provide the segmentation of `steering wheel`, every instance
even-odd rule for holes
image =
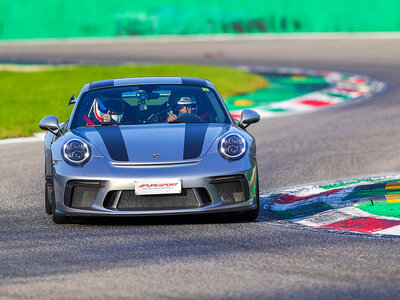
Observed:
[[[167,108],[163,107],[157,111],[153,112],[146,120],[146,123],[152,122],[154,123],[165,122],[165,121],[164,117],[163,120],[160,120],[161,116],[166,115],[167,115]]]
[[[170,123],[180,122],[197,123],[205,123],[206,121],[200,118],[197,114],[191,113],[184,113],[179,116],[178,117],[178,118],[174,120],[169,122]]]

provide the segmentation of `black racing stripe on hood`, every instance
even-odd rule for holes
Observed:
[[[208,123],[185,123],[185,127],[184,150],[183,159],[192,159],[197,157],[201,154],[203,146],[204,140],[208,127]]]
[[[97,130],[102,138],[105,145],[110,156],[113,160],[120,161],[129,161],[128,155],[125,143],[120,128],[117,126],[110,126],[108,127],[96,127]]]

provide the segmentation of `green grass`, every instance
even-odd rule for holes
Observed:
[[[113,78],[152,76],[181,76],[196,77],[208,79],[214,84],[224,98],[239,94],[246,93],[265,87],[267,83],[262,77],[239,70],[225,67],[189,65],[136,65],[114,66],[58,66],[53,69],[33,72],[0,71],[0,138],[5,138],[25,136],[29,136],[40,130],[37,123],[46,115],[56,115],[60,121],[69,119],[72,108],[67,106],[70,97],[74,92],[77,96],[84,84],[94,81]]]
[[[393,217],[400,218],[400,204],[398,203],[384,203],[386,202],[376,203],[375,201],[374,205],[371,205],[371,203],[366,203],[356,206],[358,208],[372,214],[382,216]]]

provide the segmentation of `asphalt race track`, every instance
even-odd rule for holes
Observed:
[[[230,223],[223,216],[208,218],[173,218],[108,221],[100,220],[90,224],[55,225],[44,211],[43,145],[39,143],[0,145],[0,199],[1,203],[0,226],[0,298],[82,298],[233,299],[279,298],[319,299],[324,298],[358,298],[369,299],[398,298],[400,294],[400,239],[308,228],[276,219],[263,210],[255,223]],[[386,80],[390,86],[388,92],[364,101],[304,114],[263,120],[248,129],[256,137],[260,175],[260,187],[262,191],[312,182],[398,172],[400,168],[400,39],[374,39],[362,40],[341,39],[337,40],[263,40],[202,41],[161,43],[120,41],[116,43],[0,44],[0,62],[61,63],[94,63],[109,64],[131,62],[186,62],[207,64],[298,67],[360,73]]]

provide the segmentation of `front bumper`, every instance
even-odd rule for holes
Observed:
[[[244,211],[257,209],[257,168],[255,159],[246,158],[239,161],[230,162],[220,159],[216,162],[204,160],[185,164],[152,165],[140,166],[120,166],[114,165],[100,157],[94,157],[83,167],[71,166],[62,161],[55,162],[53,169],[55,200],[56,204],[55,213],[59,215],[70,216],[138,216],[167,215],[194,214]],[[183,192],[179,195],[135,196],[134,189],[134,180],[146,178],[181,178]]]

